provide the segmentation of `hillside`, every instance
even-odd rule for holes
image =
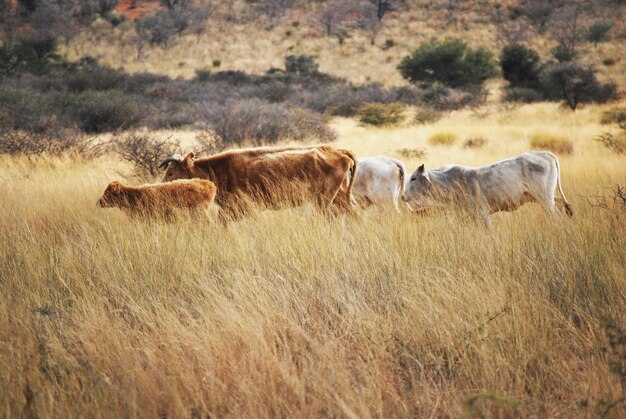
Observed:
[[[232,9],[221,5],[209,18],[206,32],[200,35],[186,34],[176,38],[167,48],[156,46],[146,47],[139,61],[133,39],[133,23],[130,19],[114,28],[105,19],[99,19],[70,43],[64,52],[70,59],[77,59],[86,54],[96,57],[103,64],[133,72],[155,72],[177,77],[192,78],[198,69],[237,70],[260,74],[273,67],[283,68],[285,56],[292,54],[307,54],[315,56],[322,72],[342,77],[357,83],[376,82],[392,85],[404,83],[396,69],[400,59],[421,43],[435,38],[460,37],[473,47],[484,46],[497,55],[504,44],[493,22],[497,3],[502,11],[517,2],[498,2],[485,0],[444,2],[422,1],[407,2],[396,10],[386,14],[372,46],[367,31],[351,30],[350,37],[340,45],[336,37],[326,35],[322,27],[314,21],[321,5],[304,2],[304,6],[290,9],[281,18],[272,18],[250,9],[245,2],[232,2]],[[613,20],[609,41],[600,43],[597,48],[586,42],[581,44],[580,54],[583,61],[595,67],[602,80],[613,81],[623,86],[626,79],[626,62],[624,58],[624,37],[626,33],[626,7],[605,3],[593,8],[593,20]],[[528,41],[545,59],[549,58],[549,50],[556,45],[551,36],[533,34]],[[129,10],[123,1],[121,13],[130,13],[131,18],[138,12]],[[219,67],[213,67],[213,60],[219,60]]]

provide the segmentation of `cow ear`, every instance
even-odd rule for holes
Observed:
[[[424,164],[423,164],[419,166],[417,170],[418,173],[423,174],[425,170]]]
[[[122,189],[122,185],[121,183],[117,181],[114,181],[109,184],[109,188],[114,192],[120,192]]]
[[[192,167],[194,163],[193,160],[194,154],[195,153],[191,152],[187,154],[183,160],[183,164],[184,164],[188,167]]]

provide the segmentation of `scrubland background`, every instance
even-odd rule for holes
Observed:
[[[402,108],[407,120],[395,126],[366,127],[353,116],[324,115],[324,140],[362,156],[385,155],[402,159],[411,171],[424,162],[428,169],[450,163],[482,165],[526,151],[535,139],[568,146],[559,153],[562,185],[576,216],[547,216],[538,205],[528,204],[516,212],[495,214],[491,231],[458,211],[437,211],[423,215],[386,209],[361,211],[355,216],[326,217],[307,207],[275,212],[264,211],[224,228],[211,217],[201,222],[183,218],[174,223],[130,220],[117,210],[97,208],[96,202],[110,180],[142,183],[159,177],[137,169],[118,153],[97,153],[88,147],[130,137],[121,133],[90,133],[87,143],[58,152],[0,154],[0,417],[624,417],[625,413],[626,247],[626,156],[593,139],[608,131],[618,139],[622,130],[605,115],[626,105],[622,99],[604,105],[585,104],[574,112],[558,103],[513,103],[500,100],[501,79],[487,82],[488,98],[476,106],[438,111],[438,120],[417,124],[412,117],[422,108],[414,103]],[[270,66],[280,66],[293,41],[303,54],[317,48],[320,70],[356,83],[380,80],[389,91],[402,82],[394,66],[421,38],[444,33],[465,34],[462,23],[432,22],[428,9],[418,9],[390,18],[379,39],[392,36],[405,51],[385,52],[357,35],[340,47],[335,39],[309,35],[302,27],[286,38],[282,33],[289,20],[271,24],[217,22],[198,41],[192,36],[178,38],[168,50],[149,48],[141,61],[133,61],[124,46],[101,39],[87,30],[60,49],[72,61],[89,52],[103,64],[133,72],[149,71],[173,76],[196,77],[195,70],[218,56],[225,68],[261,74]],[[196,150],[207,129],[191,124],[179,126],[137,126],[137,136],[181,140],[180,151]],[[3,142],[49,141],[52,134],[41,133],[17,112],[0,121]],[[588,61],[609,53],[619,60],[611,69],[599,68],[599,77],[623,83],[624,71],[619,42],[611,41],[583,53]],[[487,25],[470,21],[467,37],[476,45],[494,43]],[[163,83],[164,95],[184,94],[203,85],[170,80]],[[4,93],[35,83],[32,76],[5,79]],[[59,129],[54,138],[74,138],[75,133]],[[452,138],[450,145],[437,144],[433,136]],[[373,54],[362,61],[359,47]],[[15,110],[8,101],[0,102],[9,112]],[[306,144],[321,142],[307,135]],[[278,142],[303,143],[280,137]],[[243,59],[258,51],[253,61]],[[43,120],[56,127],[55,118]]]

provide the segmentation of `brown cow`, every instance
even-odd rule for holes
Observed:
[[[251,203],[261,204],[270,209],[276,209],[300,205],[306,202],[312,202],[322,209],[328,209],[332,203],[341,209],[349,211],[353,208],[354,202],[351,192],[357,169],[357,161],[353,154],[349,151],[326,146],[312,146],[310,147],[264,147],[227,151],[211,156],[194,160],[194,154],[190,153],[183,158],[176,156],[168,158],[161,163],[160,167],[166,167],[163,182],[179,179],[202,178],[212,180],[217,186],[216,203],[222,208],[221,217],[225,222],[227,216],[237,219],[247,213]]]
[[[174,208],[187,209],[194,215],[199,210],[206,210],[215,199],[216,187],[214,183],[203,179],[194,179],[192,180],[180,180],[169,183],[148,184],[136,187],[125,186],[118,182],[113,182],[109,184],[104,193],[97,203],[101,207],[118,207],[131,216],[161,216],[167,219],[172,219]]]

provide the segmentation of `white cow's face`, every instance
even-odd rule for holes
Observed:
[[[419,207],[428,206],[433,204],[432,193],[433,187],[428,174],[424,169],[424,165],[421,165],[412,175],[405,187],[405,192],[402,199],[409,204],[410,207],[414,208]]]

